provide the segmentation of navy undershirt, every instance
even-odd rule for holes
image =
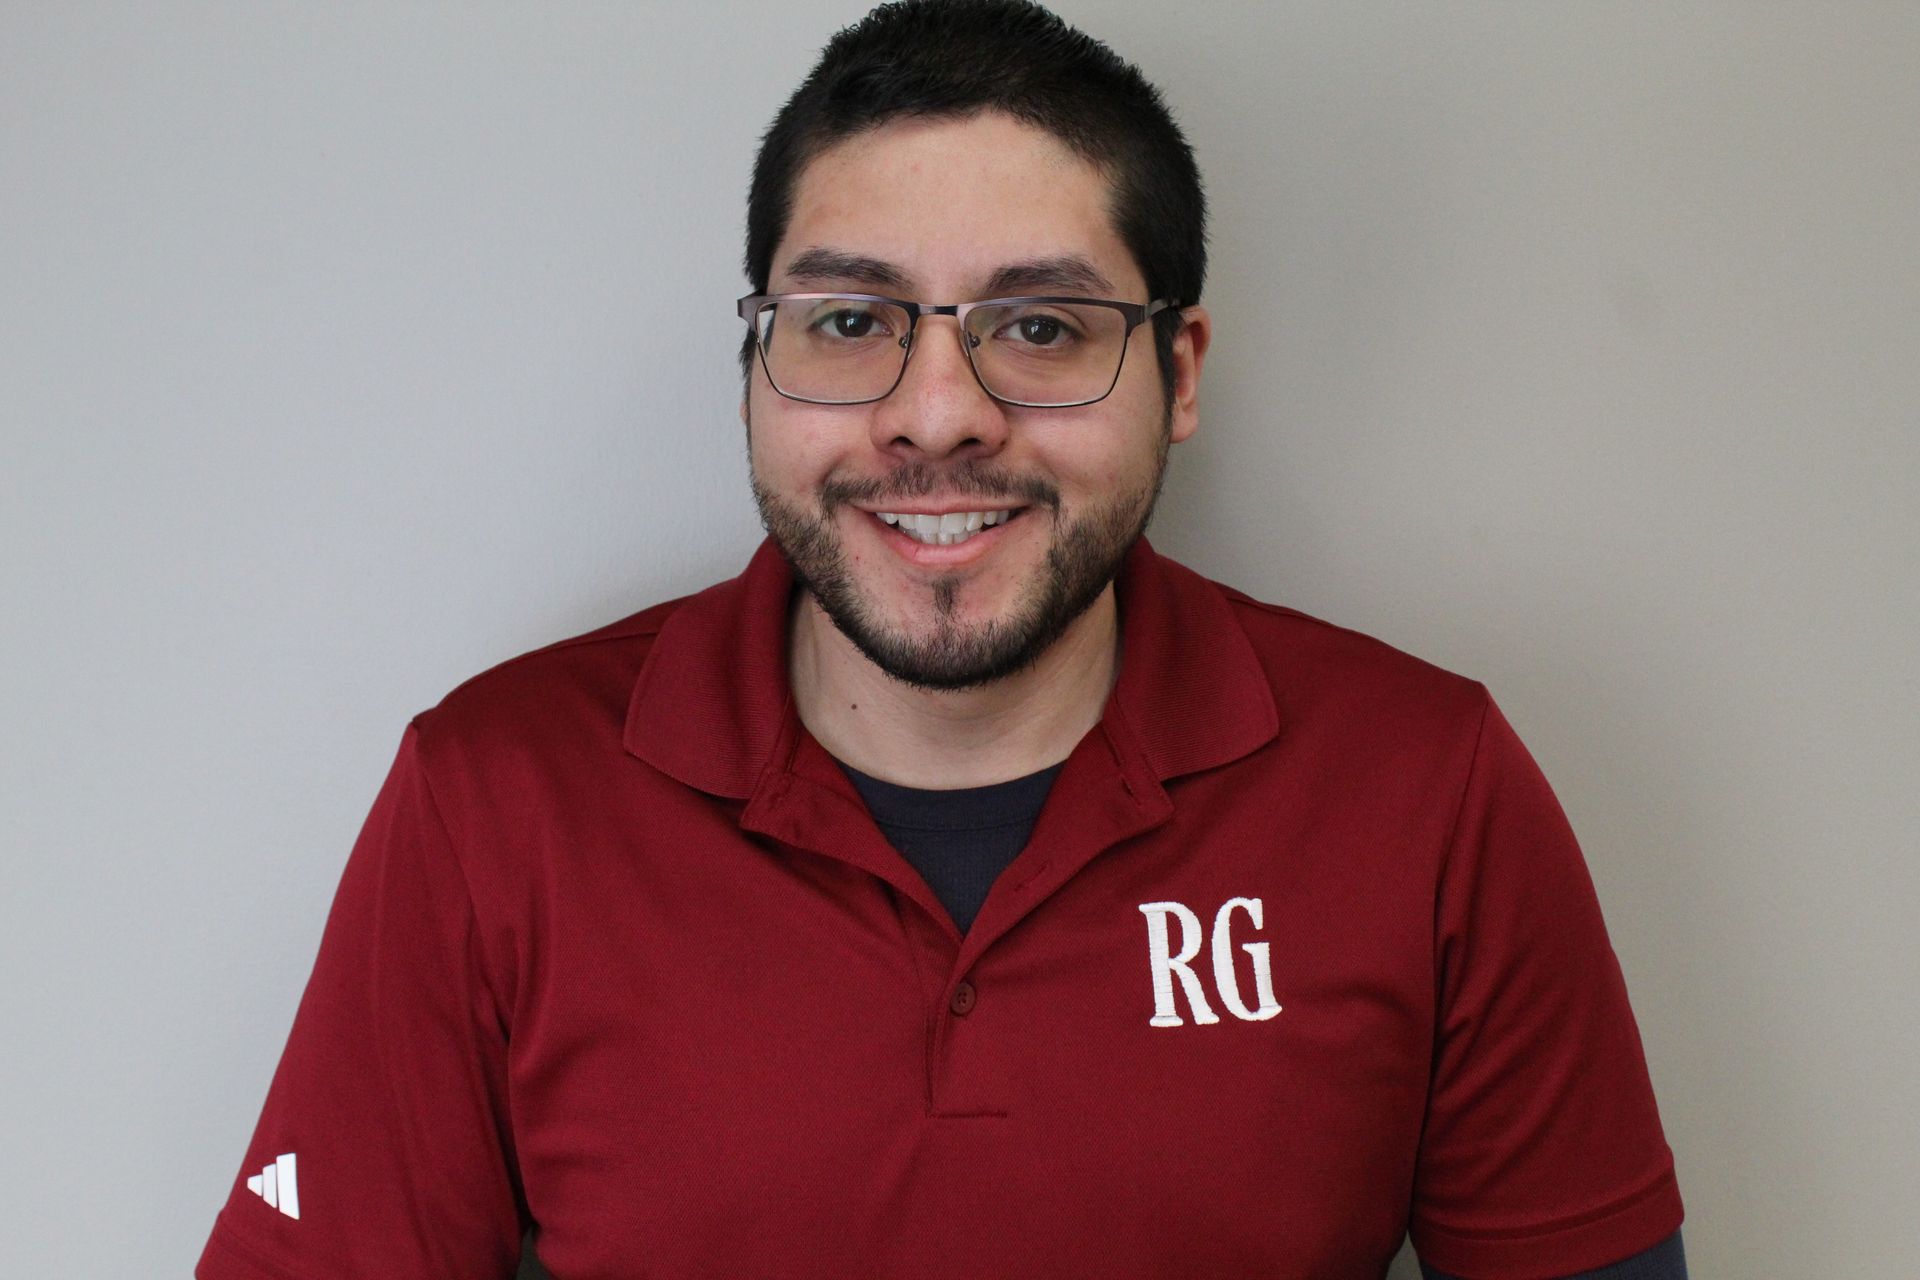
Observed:
[[[842,767],[888,841],[911,863],[947,910],[963,935],[971,927],[994,881],[1024,847],[1063,762],[1038,772],[1006,782],[956,790],[930,790],[906,787],[876,779],[842,763]]]

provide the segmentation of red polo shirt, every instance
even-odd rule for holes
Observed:
[[[1575,1273],[1646,1249],[1678,1229],[1682,1209],[1623,984],[1581,856],[1546,783],[1482,688],[1368,639],[1212,584],[1140,543],[1119,579],[1123,666],[1102,720],[1067,760],[1033,832],[964,938],[796,717],[784,672],[790,572],[769,545],[739,578],[491,669],[415,719],[351,857],[254,1142],[199,1267],[202,1280],[510,1276],[525,1223],[555,1277],[823,1276],[1266,1276],[1377,1280],[1409,1227],[1424,1259],[1448,1272],[1494,1280]]]

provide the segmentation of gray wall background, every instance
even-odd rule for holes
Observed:
[[[735,572],[756,540],[734,403],[738,240],[749,151],[784,92],[861,0],[737,4],[132,4],[0,2],[0,800],[0,1206],[16,1274],[185,1276],[235,1173],[312,957],[338,872],[408,716],[484,665]],[[1275,4],[1062,0],[1061,10],[1145,65],[1191,131],[1211,182],[1217,333],[1200,436],[1178,450],[1155,541],[1213,576],[1362,630],[1488,682],[1557,785],[1583,841],[1631,987],[1687,1202],[1696,1275],[1901,1277],[1914,1271],[1920,1152],[1916,622],[1920,624],[1920,15],[1907,3]]]

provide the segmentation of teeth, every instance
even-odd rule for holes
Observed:
[[[1013,515],[1010,510],[958,512],[937,515],[880,512],[876,513],[883,522],[896,527],[916,540],[929,545],[954,545],[965,541],[982,529],[1006,522]]]

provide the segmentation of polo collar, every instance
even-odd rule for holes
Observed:
[[[743,574],[690,597],[666,619],[643,665],[631,697],[622,741],[628,752],[683,784],[714,795],[743,800],[753,797],[768,769],[790,770],[800,743],[811,740],[800,726],[788,679],[786,647],[793,574],[776,545],[768,538],[758,548]],[[1108,737],[1136,769],[1158,781],[1227,764],[1274,739],[1280,724],[1269,681],[1221,588],[1156,552],[1143,536],[1131,549],[1115,582],[1122,635],[1121,669],[1100,722]]]

